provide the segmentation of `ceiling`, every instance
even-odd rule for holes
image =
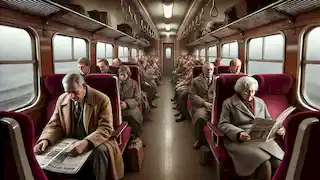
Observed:
[[[174,35],[176,34],[180,26],[183,21],[188,10],[193,1],[194,0],[174,0],[173,11],[172,17],[168,19],[164,17],[163,6],[162,0],[141,0],[142,3],[146,8],[151,17],[152,20],[158,29],[161,36],[162,35],[168,35],[166,34]],[[170,31],[166,31],[165,26],[166,24],[170,24]]]

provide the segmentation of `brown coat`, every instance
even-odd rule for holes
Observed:
[[[87,87],[87,91],[84,108],[83,122],[86,133],[87,132],[88,136],[84,138],[92,142],[95,148],[103,143],[107,146],[111,163],[111,171],[113,179],[117,180],[124,177],[124,166],[123,162],[122,155],[117,142],[111,135],[114,130],[113,125],[113,120],[111,104],[109,97],[102,93],[88,86]],[[45,139],[49,140],[50,144],[54,144],[61,139],[70,135],[72,128],[72,114],[71,110],[72,106],[72,102],[66,92],[58,98],[54,112],[50,120],[44,129],[38,141],[38,142]]]
[[[209,86],[203,74],[202,74],[192,80],[191,85],[189,89],[189,98],[192,105],[192,120],[194,124],[198,119],[203,118],[201,119],[209,120],[209,116],[211,112],[206,111],[204,106],[204,102],[208,102],[212,103],[215,96],[215,82],[216,76],[213,76],[211,85]]]
[[[122,115],[123,117],[127,116],[131,116],[132,117],[140,124],[142,124],[143,119],[142,114],[141,115],[139,104],[140,106],[141,92],[138,85],[136,81],[130,78],[123,84],[120,84],[120,97],[121,101],[127,102],[126,103],[128,107],[127,109],[122,110]]]
[[[237,133],[244,131],[249,132],[252,126],[250,121],[256,118],[260,118],[268,120],[272,120],[272,119],[263,100],[257,97],[254,98],[254,113],[251,112],[240,99],[237,94],[225,100],[223,104],[218,125],[217,126],[227,137],[223,140],[225,148],[231,157],[236,171],[240,176],[248,176],[254,173],[257,167],[259,167],[264,161],[268,160],[272,156],[276,158],[282,160],[284,153],[277,143],[273,140],[266,142],[258,142],[248,141],[241,143],[237,140]]]

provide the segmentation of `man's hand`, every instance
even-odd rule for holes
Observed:
[[[250,140],[251,139],[249,134],[246,132],[241,132],[239,138],[239,140],[243,141]]]
[[[34,153],[39,154],[41,154],[46,151],[47,148],[49,144],[48,140],[44,139],[46,140],[42,140],[34,146]]]
[[[88,150],[88,146],[89,144],[88,140],[82,140],[75,142],[73,147],[71,151],[69,152],[74,156],[82,154]]]
[[[206,102],[205,101],[204,105],[206,109],[206,110],[211,111],[212,109],[212,103]]]
[[[121,107],[122,109],[126,109],[127,108],[127,104],[126,103],[122,101],[121,103]]]

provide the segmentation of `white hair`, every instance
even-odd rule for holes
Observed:
[[[258,82],[255,78],[248,76],[244,76],[240,78],[239,78],[236,83],[234,89],[237,93],[242,93],[244,91],[249,89],[253,87],[257,92],[258,88]]]
[[[62,83],[65,90],[66,90],[73,86],[74,84],[75,83],[80,86],[84,83],[85,83],[84,79],[83,78],[80,74],[72,73],[65,75],[62,80]]]

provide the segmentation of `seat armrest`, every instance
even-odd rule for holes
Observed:
[[[115,129],[115,131],[113,131],[112,136],[113,137],[118,138],[122,133],[128,125],[128,123],[127,122],[123,122],[122,124]]]
[[[219,147],[222,142],[222,140],[224,136],[224,134],[214,125],[210,122],[206,122],[208,123],[206,124],[208,128],[209,128],[211,132],[211,136],[214,143],[215,147]]]

